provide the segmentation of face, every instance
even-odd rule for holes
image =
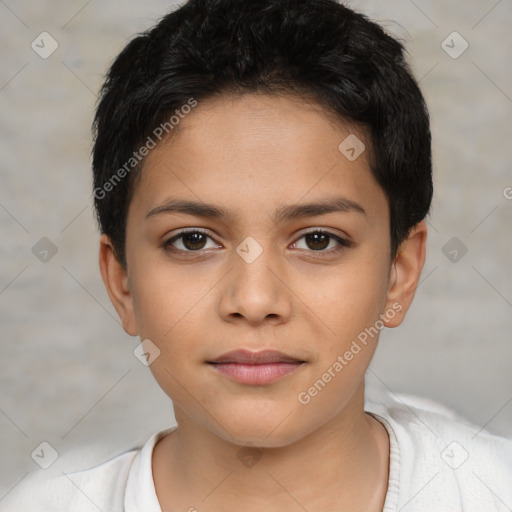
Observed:
[[[313,432],[329,421],[349,413],[377,344],[378,334],[383,325],[398,325],[411,299],[398,288],[400,276],[390,258],[389,209],[385,195],[370,172],[365,151],[356,159],[348,159],[338,146],[352,133],[363,139],[363,135],[347,125],[335,124],[318,105],[299,103],[295,98],[248,95],[239,97],[222,97],[200,103],[180,124],[174,136],[150,151],[128,211],[126,244],[127,274],[111,259],[103,257],[102,274],[127,332],[149,341],[156,357],[149,367],[160,386],[173,401],[177,420],[192,422],[226,441],[263,446],[284,446]],[[253,380],[241,382],[209,362],[237,348],[250,351],[277,350],[303,363],[269,365],[282,376],[272,381]],[[177,201],[212,205],[216,207],[181,211]],[[331,208],[302,207],[320,203],[336,206]]]

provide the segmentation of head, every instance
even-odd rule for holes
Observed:
[[[429,120],[423,97],[405,61],[403,46],[370,20],[331,0],[191,0],[128,44],[110,68],[96,113],[93,157],[95,206],[101,231],[100,266],[105,285],[128,334],[150,340],[158,355],[149,366],[161,387],[173,399],[177,420],[190,421],[227,440],[271,446],[285,445],[303,437],[351,406],[362,385],[382,327],[399,326],[413,298],[425,256],[426,218],[433,198]],[[305,362],[298,370],[267,385],[243,385],[220,374],[209,362],[223,353],[240,348],[256,351],[273,348]],[[283,412],[294,410],[283,424]],[[317,391],[307,389],[320,379]]]

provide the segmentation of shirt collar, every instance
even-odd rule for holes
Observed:
[[[152,470],[152,460],[153,450],[156,444],[161,438],[177,429],[177,425],[157,432],[153,434],[138,452],[134,459],[129,472],[126,488],[124,502],[124,508],[125,512],[140,512],[142,509],[145,512],[162,512],[156,493]]]

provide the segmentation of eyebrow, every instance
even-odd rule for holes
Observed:
[[[366,216],[366,212],[362,206],[356,202],[342,197],[333,197],[320,201],[304,204],[285,205],[275,210],[272,219],[276,224],[288,220],[307,217],[311,217],[340,212],[355,212],[360,213]],[[238,217],[231,212],[213,204],[179,199],[169,199],[164,203],[154,208],[147,213],[146,219],[165,213],[178,213],[207,218],[216,218],[230,220],[234,220]]]

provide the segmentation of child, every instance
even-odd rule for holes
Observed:
[[[142,339],[141,350],[157,382],[173,402],[177,425],[155,433],[145,444],[92,468],[22,485],[11,496],[12,510],[35,511],[173,512],[288,511],[512,511],[512,441],[479,429],[440,405],[416,398],[365,389],[365,376],[382,329],[399,326],[411,304],[424,263],[427,231],[425,221],[433,197],[429,120],[423,97],[405,62],[403,47],[373,22],[332,0],[191,0],[127,45],[110,69],[96,114],[93,160],[95,205],[101,230],[99,263],[103,282],[128,334]]]

